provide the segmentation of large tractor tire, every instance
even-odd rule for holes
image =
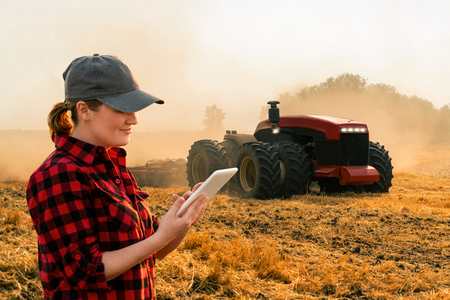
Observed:
[[[228,161],[228,167],[236,167],[236,162],[237,154],[240,148],[240,146],[233,140],[224,140],[224,141],[220,143],[224,148]],[[238,196],[239,194],[237,181],[236,177],[238,176],[235,174],[227,183],[225,188],[231,196]]]
[[[380,180],[370,185],[365,185],[363,190],[370,192],[376,192],[387,193],[392,185],[391,181],[393,177],[392,171],[393,169],[391,162],[392,159],[390,158],[387,150],[381,145],[378,142],[376,143],[369,141],[369,165],[375,168],[379,172],[380,176]]]
[[[258,142],[251,142],[243,145],[240,149],[237,155],[236,164],[239,170],[237,173],[236,180],[238,192],[241,197],[245,198],[268,199],[279,194],[281,182],[281,174],[280,161],[274,147],[266,143]]]
[[[236,167],[236,162],[237,154],[240,148],[240,146],[233,140],[225,140],[220,144],[223,146],[228,158],[228,161],[229,167]]]
[[[192,145],[187,158],[187,177],[189,185],[192,189],[198,182],[204,182],[214,171],[228,167],[228,159],[226,158],[226,154],[223,147],[216,140],[205,140],[207,139],[197,141]]]
[[[274,147],[278,154],[278,158],[280,159],[281,177],[281,187],[279,197],[283,197],[287,198],[295,194],[307,193],[312,173],[311,163],[307,154],[299,144],[288,142],[275,143]]]

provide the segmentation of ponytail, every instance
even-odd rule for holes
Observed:
[[[64,102],[60,102],[55,104],[49,114],[47,120],[52,141],[55,142],[56,135],[71,135],[73,128],[78,122],[78,118],[77,107],[76,108],[77,101],[66,101]],[[96,111],[102,103],[97,100],[89,100],[85,102],[90,109]]]
[[[73,129],[74,124],[68,114],[68,112],[71,108],[76,107],[76,102],[59,102],[54,105],[48,116],[47,121],[49,128],[51,138],[54,143],[56,135],[70,135]],[[73,112],[72,115],[73,118]]]

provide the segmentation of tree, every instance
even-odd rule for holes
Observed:
[[[329,77],[323,82],[317,85],[312,86],[303,88],[296,96],[300,99],[308,99],[314,96],[322,95],[327,93],[346,92],[359,92],[367,90],[367,79],[360,76],[361,75],[346,73],[344,73],[336,77]]]
[[[260,117],[259,115],[260,121],[267,119],[268,119],[268,110],[270,106],[271,105],[264,105],[266,106],[262,106],[260,110]]]
[[[214,132],[223,131],[223,122],[225,118],[226,113],[223,113],[222,109],[218,108],[215,104],[211,106],[206,107],[205,114],[205,118],[202,123],[206,126],[206,130]]]

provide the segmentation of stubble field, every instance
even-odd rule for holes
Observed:
[[[158,299],[450,299],[450,147],[435,147],[424,155],[415,155],[413,164],[397,167],[393,154],[394,173],[393,186],[388,194],[352,193],[326,195],[318,193],[266,201],[218,195],[211,200],[203,219],[189,234],[181,246],[164,260],[157,263],[156,276]],[[36,238],[26,207],[25,182],[0,182],[0,299],[42,299],[38,270]],[[182,194],[188,187],[177,187],[166,189],[143,187],[150,195],[148,203],[153,213],[161,217],[171,207],[171,193]]]

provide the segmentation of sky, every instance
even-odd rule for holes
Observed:
[[[402,94],[419,96],[432,102],[437,109],[450,103],[448,83],[450,74],[450,1],[363,1],[328,0],[306,1],[195,0],[191,1],[173,0],[156,1],[150,0],[18,0],[12,1],[0,0],[0,130],[47,130],[46,117],[53,104],[64,100],[64,85],[62,73],[74,58],[96,53],[116,55],[130,67],[143,90],[165,100],[165,105],[153,105],[139,112],[140,122],[135,129],[140,132],[171,130],[202,130],[206,107],[215,105],[225,113],[224,128],[253,131],[259,121],[261,107],[285,92],[297,93],[301,87],[314,85],[344,73],[359,74],[370,84],[383,83],[393,86]]]

